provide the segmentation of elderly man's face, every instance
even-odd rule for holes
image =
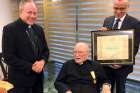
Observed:
[[[74,50],[74,56],[75,62],[79,64],[83,64],[83,62],[87,60],[88,56],[88,52],[86,48],[85,50],[83,47],[76,47]]]
[[[115,4],[114,2],[113,8],[115,17],[120,18],[124,16],[127,12],[128,6],[129,5],[123,2],[116,2]]]
[[[23,21],[29,25],[32,25],[35,21],[37,17],[37,9],[34,3],[26,3],[23,7],[20,12],[20,17]]]

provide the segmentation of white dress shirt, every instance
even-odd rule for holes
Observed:
[[[126,18],[126,13],[124,16],[120,18],[120,20],[118,24],[118,29],[120,29],[124,20],[125,16]],[[116,22],[117,19],[119,19],[115,17],[115,19],[113,25],[113,27]]]

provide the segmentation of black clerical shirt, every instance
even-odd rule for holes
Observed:
[[[58,91],[58,93],[65,93],[68,89],[72,90],[72,93],[99,93],[97,92],[98,88],[97,90],[97,85],[98,81],[104,81],[99,83],[102,83],[107,81],[103,71],[101,67],[98,63],[94,63],[88,60],[81,65],[77,64],[74,60],[70,60],[64,64],[55,82],[55,86]],[[93,79],[90,74],[90,71],[94,71],[96,76],[97,82],[96,84],[93,83]]]

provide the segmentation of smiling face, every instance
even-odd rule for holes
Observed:
[[[88,46],[84,43],[80,43],[76,44],[76,45],[74,49],[74,56],[75,62],[79,64],[83,64],[83,62],[85,62],[87,60],[88,56],[89,50]]]
[[[26,3],[22,6],[20,10],[20,14],[19,15],[22,20],[29,25],[31,25],[36,21],[37,15],[37,8],[33,2],[28,2]]]
[[[128,7],[129,6],[127,0],[115,0],[113,5],[113,9],[115,17],[117,18],[121,18],[127,13]]]

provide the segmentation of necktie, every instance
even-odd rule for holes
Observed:
[[[28,26],[27,31],[28,36],[32,45],[34,51],[37,56],[38,53],[38,45],[37,36],[34,31],[32,27],[30,26]]]
[[[118,30],[118,24],[120,21],[120,19],[117,19],[113,27],[113,30]]]

